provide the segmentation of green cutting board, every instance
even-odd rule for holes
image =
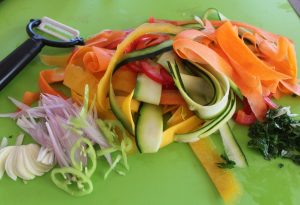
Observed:
[[[50,1],[34,0],[4,0],[0,5],[0,60],[26,39],[25,26],[31,18],[37,18],[48,16],[80,30],[83,37],[87,38],[103,29],[122,29],[134,27],[147,20],[151,15],[158,18],[181,19],[190,19],[194,15],[201,15],[205,9],[212,7],[217,8],[229,18],[250,23],[269,31],[287,36],[295,42],[297,53],[300,53],[300,25],[299,19],[286,0],[162,0],[54,0]],[[49,174],[26,183],[20,180],[14,182],[6,176],[0,181],[0,205],[33,205],[37,204],[50,205],[77,205],[81,204],[92,205],[106,204],[117,205],[145,205],[149,204],[162,205],[170,204],[174,205],[223,204],[216,190],[202,167],[193,154],[188,145],[177,143],[160,150],[157,154],[135,154],[129,157],[131,168],[125,177],[112,173],[107,180],[103,180],[103,174],[108,167],[104,161],[99,161],[97,172],[93,175],[94,189],[93,193],[85,197],[79,198],[72,197],[55,187],[50,178]],[[299,204],[300,198],[300,167],[283,160],[266,161],[254,151],[247,149],[247,128],[235,125],[234,131],[249,161],[249,168],[234,170],[245,190],[238,203],[242,205],[263,204],[273,205],[280,204],[288,205]],[[14,111],[14,107],[8,102],[7,95],[20,99],[24,91],[30,90],[37,91],[37,81],[39,70],[47,68],[37,58],[24,69],[5,89],[0,92],[0,113]],[[0,136],[12,136],[9,142],[13,143],[20,131],[12,120],[6,119],[0,119]],[[283,105],[291,105],[293,113],[300,113],[299,98],[286,97],[279,102]],[[67,50],[45,48],[42,53],[61,53]],[[213,139],[219,142],[219,136],[214,134]],[[278,163],[284,163],[283,169],[278,167]],[[31,139],[27,135],[26,142]]]

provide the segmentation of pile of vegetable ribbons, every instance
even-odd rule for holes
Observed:
[[[56,160],[60,166],[52,171],[53,180],[59,187],[73,195],[83,195],[91,192],[92,188],[90,177],[95,169],[97,156],[105,156],[110,166],[108,173],[113,170],[120,174],[129,169],[127,162],[127,154],[137,149],[142,153],[153,153],[173,142],[188,142],[211,178],[223,199],[229,201],[235,198],[240,189],[239,184],[231,171],[218,168],[216,164],[224,161],[231,162],[238,167],[247,167],[247,161],[235,139],[228,122],[233,117],[238,124],[249,125],[257,120],[264,121],[267,111],[276,107],[271,98],[279,99],[281,96],[295,94],[300,96],[300,88],[297,83],[297,67],[295,49],[292,41],[285,37],[274,34],[244,23],[229,20],[216,10],[210,8],[202,18],[196,17],[192,20],[176,21],[149,18],[149,22],[128,30],[105,30],[87,40],[85,46],[79,46],[70,54],[62,56],[41,56],[41,60],[47,65],[59,67],[55,69],[40,71],[39,84],[41,95],[28,92],[24,95],[23,103],[15,102],[21,111],[9,116],[18,120],[18,125],[28,133],[41,145],[54,152]],[[226,155],[221,158],[213,143],[208,137],[216,131],[220,131]],[[70,90],[71,96],[67,96],[53,87],[57,83],[61,83]],[[39,106],[33,109],[28,106],[39,99]],[[71,189],[67,184],[77,182],[77,189]],[[61,183],[57,175],[61,175],[69,183]],[[236,110],[237,100],[242,105],[242,109]],[[118,167],[121,161],[123,168]]]

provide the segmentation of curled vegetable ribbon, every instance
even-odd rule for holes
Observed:
[[[114,102],[115,94],[112,87],[112,75],[117,65],[120,61],[126,52],[126,49],[134,40],[147,33],[165,33],[176,34],[183,30],[184,28],[176,26],[169,24],[162,23],[154,24],[145,23],[140,26],[133,31],[119,44],[115,53],[112,57],[111,60],[103,77],[99,82],[97,90],[97,100],[98,106],[97,106],[100,116],[104,114],[107,109],[106,97],[109,92],[110,100]],[[126,119],[119,119],[129,132],[132,134],[134,133],[134,125],[132,121],[131,122]],[[120,106],[115,106],[115,112],[122,112]]]
[[[39,86],[42,93],[46,93],[57,96],[62,96],[60,97],[66,98],[66,96],[60,92],[57,91],[53,88],[52,88],[50,84],[61,82],[64,80],[64,72],[58,69],[52,69],[50,70],[44,70],[40,72],[39,81]]]
[[[92,47],[91,46],[91,51],[86,52],[84,55],[82,60],[83,60],[84,67],[88,70],[93,73],[97,73],[103,71],[105,71],[108,65],[112,55],[113,55],[114,51],[102,48]]]

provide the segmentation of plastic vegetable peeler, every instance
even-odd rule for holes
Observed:
[[[84,43],[83,38],[79,37],[80,33],[79,31],[52,19],[47,17],[43,17],[42,19],[32,20],[28,23],[26,27],[26,31],[30,38],[24,42],[5,58],[0,62],[0,91],[38,54],[42,49],[45,46],[57,47],[62,48],[72,47],[76,45],[83,45]],[[55,37],[60,40],[51,40],[40,35],[35,32],[36,29],[40,30]]]

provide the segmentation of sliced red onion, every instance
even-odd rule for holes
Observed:
[[[27,105],[21,102],[20,102],[14,98],[10,97],[8,97],[11,101],[14,105],[15,104],[16,107],[22,110],[25,110],[30,109],[30,106]]]
[[[67,160],[64,151],[63,153],[63,149],[53,134],[52,130],[47,121],[46,124],[46,125],[48,132],[50,138],[52,143],[54,152],[57,160],[60,166],[65,167],[69,166],[69,162]]]
[[[0,118],[13,118],[13,119],[17,118],[18,114],[19,113],[3,113],[5,114],[0,114]]]
[[[278,108],[278,106],[275,102],[274,103],[270,97],[264,97],[264,100],[268,106],[272,109],[274,109]]]
[[[70,154],[73,144],[82,136],[86,137],[94,143],[99,144],[101,149],[109,148],[110,146],[105,137],[103,136],[96,123],[97,116],[97,112],[95,108],[88,111],[84,117],[80,116],[82,108],[76,104],[70,99],[66,100],[60,97],[47,94],[41,94],[37,107],[30,107],[21,102],[20,102],[13,98],[9,99],[21,110],[15,113],[0,114],[0,117],[9,117],[17,120],[17,125],[30,135],[36,142],[42,146],[42,148],[39,153],[37,160],[45,164],[53,164],[56,160],[61,167],[71,166]],[[70,121],[77,118],[80,119],[84,126],[76,127]],[[110,166],[113,162],[111,156],[108,154],[105,156]],[[84,164],[85,159],[81,159]]]

